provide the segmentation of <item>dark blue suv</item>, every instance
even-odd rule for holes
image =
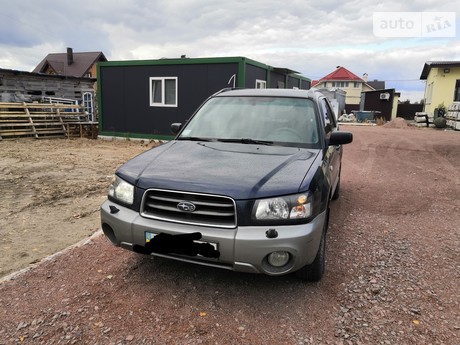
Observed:
[[[221,91],[207,99],[186,124],[172,124],[171,128],[177,135],[174,140],[139,155],[126,163],[117,170],[106,201],[101,207],[102,228],[106,236],[116,245],[136,252],[237,271],[278,275],[294,272],[303,279],[317,281],[322,277],[325,266],[325,245],[329,214],[329,202],[339,196],[342,145],[352,142],[352,134],[338,131],[336,117],[326,97],[316,90],[258,89],[234,89]]]

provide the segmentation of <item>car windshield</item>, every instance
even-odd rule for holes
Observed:
[[[210,99],[197,113],[186,126],[178,138],[180,140],[213,140],[235,142],[246,144],[284,145],[306,147],[317,147],[319,142],[317,117],[314,103],[311,99],[282,97],[229,97],[221,96]]]

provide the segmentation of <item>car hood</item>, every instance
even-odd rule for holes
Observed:
[[[318,154],[320,150],[289,147],[215,142],[173,141],[143,153],[124,164],[117,172],[120,177],[142,189],[155,188],[224,195],[240,200],[290,194],[298,192],[304,178]]]

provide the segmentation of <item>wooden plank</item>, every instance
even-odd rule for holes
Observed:
[[[56,112],[59,117],[59,120],[63,130],[63,132],[67,134],[67,137],[69,137],[69,133],[65,126],[61,116],[60,115],[60,109],[58,108],[57,107]]]
[[[40,138],[51,135],[68,137],[77,135],[82,136],[90,134],[92,138],[97,131],[98,122],[90,121],[88,113],[84,112],[82,107],[78,105],[54,104],[28,103],[6,103],[0,103],[0,140],[6,137],[18,137],[22,136]]]
[[[62,128],[63,123],[59,122],[34,122],[33,126],[34,125],[35,127],[50,126],[48,127],[55,126],[60,126],[58,127]],[[9,127],[32,126],[29,122],[16,123],[12,123],[4,124],[0,122],[0,128],[3,127]]]
[[[32,115],[37,116],[57,116],[75,117],[79,117],[86,118],[88,117],[86,113],[78,112],[61,112],[59,116],[56,112],[38,112],[30,111],[30,109],[29,108],[29,113],[32,117]],[[27,112],[7,112],[3,111],[5,112],[0,112],[0,115],[9,116],[25,116]]]
[[[69,104],[47,103],[27,103],[24,105],[25,102],[20,103],[0,102],[0,108],[22,108],[20,109],[26,108],[26,107],[30,109],[39,108],[51,109],[58,108],[63,109],[61,108],[68,109],[82,109],[82,105]]]
[[[36,132],[35,126],[33,124],[33,119],[29,117],[29,120],[32,126],[31,128],[36,138],[38,138],[38,134]],[[25,112],[29,115],[30,115],[29,112],[28,108],[25,108]],[[25,101],[23,104],[25,105]]]
[[[28,123],[28,119],[0,119],[0,126],[1,124],[16,123]]]
[[[17,111],[0,111],[0,115],[4,115],[8,116],[15,115],[24,115],[25,113],[24,111],[18,112],[20,111],[15,112]]]

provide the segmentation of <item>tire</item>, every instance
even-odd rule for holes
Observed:
[[[340,194],[340,187],[341,175],[341,171],[339,171],[338,182],[336,188],[334,192],[334,194],[333,194],[331,199],[333,200],[337,200],[339,198]]]
[[[320,244],[316,255],[314,261],[310,264],[303,267],[295,272],[297,277],[303,280],[312,282],[316,282],[320,280],[325,272],[326,236],[328,226],[329,214],[329,205],[328,205],[325,222],[322,233]]]

